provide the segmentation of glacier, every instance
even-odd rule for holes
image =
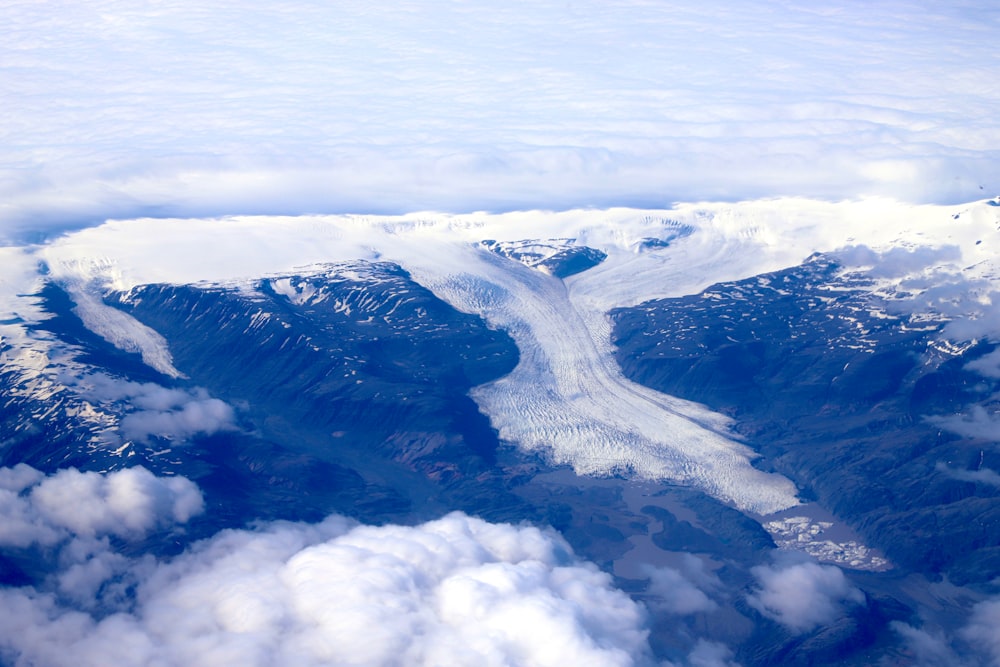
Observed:
[[[113,222],[67,235],[28,253],[46,266],[51,280],[76,288],[85,323],[120,347],[141,350],[148,363],[169,375],[175,375],[165,343],[136,322],[108,333],[106,312],[125,322],[129,316],[86,295],[159,282],[177,284],[234,282],[332,262],[374,260],[398,262],[421,284],[458,309],[484,317],[490,326],[508,331],[520,349],[521,361],[510,375],[474,389],[472,395],[503,439],[589,475],[619,474],[691,485],[748,512],[765,515],[800,503],[790,480],[754,468],[754,450],[730,431],[728,419],[700,405],[655,392],[625,379],[613,358],[608,311],[658,297],[693,293],[711,282],[754,275],[799,262],[812,253],[866,242],[871,248],[922,245],[958,246],[959,252],[941,255],[949,266],[966,262],[965,279],[989,282],[996,277],[997,208],[986,201],[961,207],[904,206],[877,199],[837,204],[792,199],[726,204],[694,204],[653,211],[622,209],[461,216],[429,213],[390,217],[361,216],[239,217],[220,219],[143,219]],[[606,253],[604,262],[564,280],[487,250],[479,243],[485,239],[513,242],[528,239],[564,239]],[[273,289],[294,299],[309,299],[291,285],[274,280]],[[988,312],[989,303],[981,299],[972,302]],[[904,272],[893,279],[898,283],[913,276]]]

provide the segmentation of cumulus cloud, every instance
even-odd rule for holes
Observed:
[[[802,560],[798,555],[784,554],[778,556],[775,564],[753,567],[752,572],[759,586],[747,599],[750,605],[765,616],[776,621],[794,633],[802,633],[831,622],[840,616],[851,606],[865,604],[865,595],[850,583],[840,569],[831,565],[821,565],[813,561]]]
[[[126,439],[143,442],[153,436],[175,440],[182,440],[199,435],[210,435],[216,432],[235,429],[235,414],[231,406],[219,399],[211,397],[204,388],[182,389],[164,387],[155,383],[141,383],[117,379],[101,373],[96,373],[80,378],[70,380],[80,393],[92,400],[106,403],[117,402],[130,411],[122,417],[119,426],[122,436]]]
[[[647,592],[650,598],[650,605],[656,609],[670,614],[685,615],[702,612],[709,612],[718,608],[718,604],[710,598],[703,589],[713,590],[721,587],[721,582],[712,574],[706,571],[702,560],[691,554],[683,554],[681,568],[645,566],[641,569],[642,573],[649,578],[649,586]]]
[[[970,406],[967,413],[943,416],[932,416],[926,417],[927,421],[939,427],[965,437],[995,442],[1000,438],[1000,414],[994,409],[989,409],[982,405],[977,404]]]
[[[1000,666],[1000,597],[981,602],[976,605],[968,622],[961,632],[961,636],[987,657],[989,665],[993,667]]]
[[[996,308],[993,304],[1000,304],[1000,292],[992,290],[979,290],[978,286],[966,284],[963,296],[957,296],[956,300],[960,307],[955,314],[955,318],[947,324],[943,331],[944,335],[955,341],[972,341],[980,339],[994,339],[1000,331],[1000,308]],[[978,291],[981,295],[970,300],[970,294],[975,295]]]
[[[721,643],[701,638],[696,641],[694,646],[682,662],[664,661],[660,667],[740,667],[740,664],[733,660],[733,651]]]
[[[43,480],[31,491],[30,501],[39,514],[53,524],[67,529],[76,535],[90,537],[103,534],[125,536],[140,535],[165,522],[183,523],[204,510],[201,493],[191,481],[183,477],[157,477],[143,467],[134,467],[105,475],[68,469],[62,470]]]
[[[11,468],[0,469],[0,546],[25,547],[33,545],[51,545],[72,536],[92,539],[108,535],[126,538],[140,537],[154,528],[172,523],[183,523],[204,510],[201,493],[195,484],[183,477],[158,477],[140,466],[106,474],[63,469],[48,477],[23,463]]]
[[[202,393],[190,397],[188,401],[174,409],[161,411],[143,410],[126,415],[122,420],[120,426],[123,436],[129,439],[143,441],[154,435],[175,439],[184,439],[197,435],[208,435],[223,430],[231,430],[234,426],[234,414],[232,408],[222,400],[210,397]]]
[[[988,468],[980,468],[976,470],[968,470],[953,468],[944,463],[940,462],[935,465],[935,469],[957,480],[985,484],[1000,487],[1000,474],[993,470]]]
[[[1000,294],[988,279],[968,276],[970,267],[964,265],[960,248],[952,245],[938,246],[896,247],[883,251],[875,251],[863,244],[839,249],[831,255],[846,267],[863,270],[868,277],[889,281],[894,287],[894,296],[885,303],[887,310],[895,314],[943,324],[941,339],[959,342],[994,339],[1000,328]],[[998,356],[995,351],[971,362],[965,367],[991,378],[999,377]]]
[[[992,379],[1000,379],[1000,347],[989,353],[966,364],[965,368]]]
[[[688,656],[688,664],[692,667],[740,667],[733,659],[733,654],[731,650],[723,644],[702,639],[700,638]]]
[[[60,603],[53,595],[29,589],[0,591],[0,603],[8,613],[0,616],[0,647],[26,664],[69,665],[142,665],[319,664],[630,665],[651,663],[643,609],[611,584],[610,577],[589,563],[578,560],[559,536],[533,528],[489,523],[458,513],[418,526],[360,526],[336,515],[317,525],[273,523],[250,530],[227,530],[166,563],[136,565],[133,573],[138,580],[135,604],[103,618]]]
[[[36,485],[44,478],[44,474],[24,464],[19,464],[13,468],[0,468],[0,515],[3,519],[0,523],[0,546],[26,547],[33,544],[51,545],[64,537],[64,527],[53,524],[42,517],[25,494],[26,490]]]
[[[901,638],[914,657],[915,663],[921,667],[1000,667],[1000,616],[1000,598],[995,597],[977,603],[962,626],[951,635],[936,627],[915,627],[907,623],[893,622],[890,626]]]
[[[934,632],[921,628],[917,628],[903,622],[893,621],[890,626],[901,638],[914,657],[915,664],[921,667],[958,667],[968,663],[961,659],[953,649],[947,637],[941,632]]]
[[[185,523],[204,510],[203,497],[196,485],[184,477],[157,477],[141,466],[104,474],[65,469],[48,476],[24,463],[0,470],[0,550],[30,555],[32,574],[47,579],[45,588],[85,609],[101,606],[121,593],[105,587],[108,581],[130,568],[130,561],[112,549],[110,539],[133,541],[142,539],[152,531]]]

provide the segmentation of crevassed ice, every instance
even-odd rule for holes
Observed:
[[[648,479],[664,479],[695,486],[746,511],[766,514],[798,504],[794,486],[787,478],[758,470],[751,465],[754,451],[724,434],[727,420],[701,406],[656,392],[625,379],[613,358],[604,314],[587,310],[573,300],[563,281],[483,251],[467,250],[460,272],[450,273],[415,261],[411,267],[415,277],[442,298],[461,309],[481,314],[491,325],[507,330],[517,343],[521,355],[518,366],[508,376],[473,389],[472,395],[503,438],[525,449],[547,452],[555,463],[568,464],[580,475],[626,474]]]

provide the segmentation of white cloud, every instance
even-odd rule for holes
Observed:
[[[961,632],[962,637],[988,658],[988,664],[994,667],[1000,666],[1000,614],[1000,597],[978,603],[974,608],[970,619]]]
[[[51,8],[26,2],[8,9],[0,36],[1,73],[9,91],[0,137],[4,208],[0,222],[9,233],[113,217],[328,211],[472,210],[624,204],[649,205],[678,200],[750,198],[794,194],[836,199],[874,193],[917,200],[969,200],[999,188],[997,94],[991,83],[1000,58],[992,44],[997,8],[984,2],[973,10],[893,1],[871,6],[839,0],[822,8],[794,1],[762,11],[746,3],[633,3],[612,8],[595,0],[522,4],[400,2],[389,13],[357,1],[252,6],[172,0],[149,7],[133,0],[90,0]]]
[[[688,656],[688,664],[692,667],[739,667],[738,663],[732,660],[733,655],[731,650],[721,643],[709,641],[700,638]]]
[[[45,475],[24,464],[19,464],[13,468],[0,468],[0,515],[3,519],[0,523],[0,546],[26,547],[33,544],[52,545],[64,537],[60,526],[54,525],[37,512],[28,498],[23,495],[24,490],[36,485]]]
[[[137,564],[132,573],[138,580],[135,606],[102,618],[59,604],[52,595],[26,589],[0,591],[0,604],[9,612],[0,617],[0,647],[26,664],[69,665],[142,665],[319,664],[630,665],[651,663],[643,610],[593,565],[576,559],[561,537],[530,527],[491,524],[458,513],[420,526],[357,526],[336,515],[317,525],[272,523],[253,531],[231,530],[198,544],[170,562]]]
[[[964,624],[952,635],[934,627],[916,627],[900,622],[892,622],[891,627],[901,637],[914,658],[914,664],[923,667],[1000,667],[1000,635],[997,631],[1000,626],[1000,598],[994,597],[975,604]]]
[[[920,667],[958,667],[969,664],[961,659],[952,648],[948,639],[943,633],[930,631],[922,628],[916,628],[908,624],[893,620],[891,627],[902,639],[914,658],[914,664]]]
[[[733,652],[724,644],[700,638],[695,643],[683,662],[663,661],[659,667],[740,667],[740,664],[733,660]]]
[[[930,416],[926,418],[928,422],[965,437],[995,442],[1000,440],[1000,414],[995,407],[988,409],[984,405],[975,404],[970,406],[966,413],[944,416]]]
[[[966,364],[965,368],[992,379],[1000,379],[1000,347],[989,353]]]
[[[895,247],[879,252],[862,245],[844,248],[833,253],[838,260],[849,266],[870,266],[868,273],[874,278],[899,278],[921,272],[937,264],[960,261],[962,257],[960,249],[956,246],[946,246],[940,247],[920,246],[913,248]]]
[[[123,402],[127,408],[139,408],[125,415],[120,422],[120,433],[127,439],[146,442],[152,435],[181,441],[197,435],[207,435],[235,428],[235,415],[231,406],[219,399],[211,397],[204,388],[184,389],[172,389],[153,383],[142,383],[120,380],[100,373],[70,380],[80,393],[92,400],[103,402]]]
[[[153,530],[182,524],[204,511],[203,497],[196,485],[184,477],[158,477],[140,466],[105,474],[66,469],[47,476],[23,463],[10,468],[0,468],[0,549],[31,553],[33,575],[47,578],[45,588],[74,603],[81,609],[98,608],[126,594],[107,583],[136,566],[110,548],[110,537],[132,541],[141,539]]]
[[[747,598],[750,605],[764,615],[781,624],[794,633],[806,632],[820,625],[830,623],[844,613],[847,607],[866,603],[864,594],[850,583],[838,567],[830,565],[821,565],[815,562],[800,560],[799,555],[781,555],[773,566],[755,566],[752,570],[759,587]]]
[[[206,435],[233,428],[234,414],[232,408],[222,400],[214,398],[192,399],[175,410],[163,411],[142,410],[126,415],[121,422],[122,433],[128,439],[145,440],[152,435],[171,438],[183,439],[196,435]]]
[[[940,462],[935,465],[935,470],[942,472],[952,478],[962,481],[966,481],[985,484],[1000,487],[1000,474],[993,470],[988,468],[980,468],[976,470],[969,470],[953,468],[944,463]]]
[[[885,305],[888,312],[912,318],[919,326],[926,326],[927,321],[944,324],[939,338],[951,342],[994,340],[1000,330],[1000,292],[996,288],[991,250],[981,247],[983,235],[992,236],[993,231],[987,227],[969,226],[957,221],[953,233],[948,235],[948,242],[909,247],[908,235],[926,237],[921,226],[914,226],[909,233],[892,240],[894,247],[880,251],[861,245],[846,246],[832,253],[833,257],[846,267],[864,270],[864,275],[876,280],[876,292],[888,298]],[[988,354],[967,364],[967,368],[989,377],[999,373],[995,354]],[[952,221],[960,218],[963,213],[952,213]],[[957,241],[966,245],[966,252],[958,245],[951,245]]]
[[[684,615],[715,610],[719,607],[706,593],[703,589],[714,589],[721,588],[721,583],[715,575],[705,570],[703,561],[694,555],[683,554],[680,568],[644,566],[641,571],[650,581],[647,593],[651,596],[650,603],[654,608],[671,614]]]
[[[0,546],[23,547],[34,545],[49,546],[71,537],[93,540],[105,536],[132,538],[140,537],[159,526],[185,522],[204,510],[202,495],[195,484],[183,477],[157,477],[141,466],[105,474],[64,469],[48,477],[23,463],[11,468],[0,469]]]

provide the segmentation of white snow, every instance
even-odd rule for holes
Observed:
[[[69,283],[68,291],[75,304],[74,312],[89,329],[122,350],[140,354],[144,362],[151,367],[169,377],[179,378],[184,376],[175,367],[165,339],[156,331],[146,326],[126,313],[103,303],[98,295],[87,289]]]
[[[72,363],[71,355],[44,332],[29,333],[26,325],[47,319],[36,295],[43,285],[44,279],[40,272],[34,248],[0,247],[0,370],[10,374],[6,391],[12,396],[27,396],[48,403],[47,410],[52,411],[60,408],[59,396],[67,389],[62,374]],[[88,424],[93,434],[91,444],[103,442],[102,435],[115,424],[110,416],[84,403],[76,406],[75,418]]]
[[[400,263],[418,281],[460,309],[482,315],[493,326],[506,328],[518,343],[522,360],[511,375],[473,390],[473,395],[503,437],[526,449],[539,450],[585,474],[618,472],[691,484],[746,510],[763,515],[797,503],[790,481],[752,468],[753,450],[729,435],[727,419],[698,406],[625,381],[612,357],[607,310],[658,297],[695,293],[713,282],[738,279],[797,264],[814,252],[864,243],[875,255],[901,245],[959,249],[929,252],[916,265],[907,254],[907,271],[892,275],[891,283],[943,272],[990,286],[1000,275],[1000,207],[981,202],[956,207],[904,205],[877,199],[835,204],[798,199],[723,204],[693,204],[653,211],[622,209],[468,215],[416,214],[394,217],[325,216],[116,221],[69,235],[29,252],[47,264],[53,278],[69,285],[87,284],[122,290],[150,282],[189,283],[203,281],[226,283],[295,272],[327,262],[375,259]],[[571,238],[609,254],[605,263],[563,281],[482,249],[481,239],[513,240]],[[978,298],[949,304],[949,317],[960,307],[972,308],[983,328],[995,322],[994,300]],[[660,248],[642,247],[643,239],[675,236],[679,225],[688,225],[695,231]],[[169,359],[169,351],[154,344],[147,347],[151,359]],[[273,281],[279,292],[300,297],[299,286]],[[942,349],[959,344],[942,338]]]
[[[767,521],[762,525],[770,534],[779,548],[805,552],[824,563],[831,563],[856,570],[881,571],[891,569],[892,565],[881,552],[870,548],[858,541],[859,537],[851,533],[843,535],[848,529],[832,520],[819,520],[803,515],[792,515]]]
[[[269,284],[275,293],[285,296],[291,302],[296,305],[301,305],[309,302],[315,296],[316,290],[310,284],[302,282],[292,285],[292,279],[288,278],[282,278],[271,280]]]
[[[434,266],[411,266],[415,277],[456,307],[480,313],[491,324],[510,332],[522,354],[516,370],[499,380],[476,388],[471,393],[503,437],[526,449],[547,451],[556,462],[570,464],[578,474],[606,474],[620,472],[644,478],[665,479],[698,486],[713,495],[750,511],[767,513],[796,503],[794,487],[787,479],[758,472],[748,464],[754,453],[725,435],[726,420],[698,405],[665,396],[624,379],[611,354],[606,327],[591,327],[603,314],[581,311],[570,298],[562,282],[548,275],[470,248],[469,259],[461,262],[463,273],[434,275]],[[499,297],[483,301],[483,292]]]

